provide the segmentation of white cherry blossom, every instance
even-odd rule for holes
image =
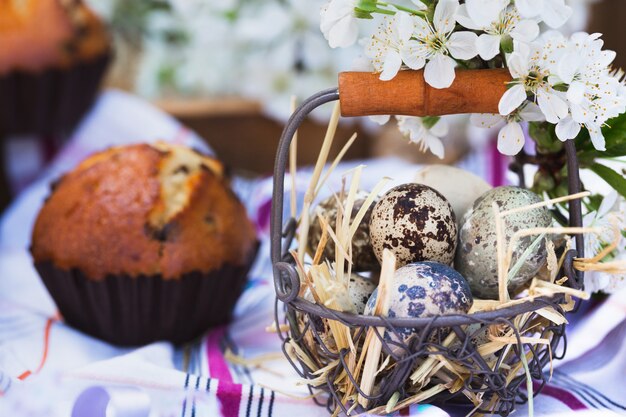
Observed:
[[[544,49],[542,45],[538,43],[527,44],[515,41],[515,50],[509,57],[507,63],[513,79],[510,86],[501,99],[499,105],[499,111],[501,115],[505,116],[510,114],[520,107],[530,96],[535,99],[547,121],[554,124],[567,117],[569,109],[567,102],[562,97],[562,93],[555,90],[549,81],[550,73],[545,58]]]
[[[504,117],[497,114],[472,114],[469,121],[475,126],[485,128],[492,128],[501,127],[499,132],[497,145],[499,152],[505,155],[512,156],[516,155],[523,149],[525,142],[525,137],[521,122],[537,122],[545,119],[541,111],[538,106],[531,102],[527,103],[514,112]]]
[[[411,53],[415,53],[412,62],[415,67],[425,62],[424,76],[427,83],[437,89],[447,88],[452,84],[455,78],[455,71],[456,63],[454,59],[467,60],[474,58],[478,53],[476,49],[477,34],[469,31],[455,31],[455,16],[459,8],[459,0],[440,0],[436,7],[432,24],[425,19],[420,18],[416,19],[416,26],[414,35],[415,41],[410,42]]]
[[[443,119],[439,118],[435,119],[431,127],[426,120],[418,117],[401,116],[397,116],[398,125],[399,131],[409,138],[410,142],[417,144],[421,152],[425,152],[429,150],[436,156],[443,160],[445,152],[441,138],[448,134],[449,128],[448,124]]]
[[[530,42],[536,39],[539,34],[539,27],[535,20],[527,19],[522,19],[515,6],[508,6],[509,0],[474,0],[460,6],[456,18],[459,23],[468,29],[485,32],[478,37],[477,44],[477,50],[482,59],[489,60],[495,57],[500,51],[500,45],[503,39],[509,36],[513,39],[525,42]]]
[[[418,45],[414,42],[410,41],[416,26],[416,22],[421,19],[403,12],[397,12],[393,18],[385,18],[378,30],[372,37],[366,49],[366,55],[372,59],[372,63],[376,71],[380,72],[380,79],[385,81],[390,80],[395,77],[401,68],[403,63],[412,69],[420,69],[424,66],[425,61],[419,58],[417,51],[415,49]]]
[[[605,150],[605,142],[601,128],[608,120],[626,111],[626,99],[620,92],[621,83],[620,78],[611,73],[610,66],[615,57],[615,52],[606,50],[602,50],[603,42],[600,38],[600,34],[589,34],[581,32],[573,35],[568,39],[560,35],[553,35],[546,43],[545,51],[548,57],[548,64],[552,74],[551,83],[567,88],[566,98],[570,111],[569,116],[560,120],[557,125],[556,132],[559,139],[563,141],[575,138],[583,127],[587,128],[595,148],[599,150]]]

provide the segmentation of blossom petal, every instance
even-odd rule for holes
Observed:
[[[588,128],[591,140],[596,150],[601,151],[606,151],[606,144],[604,136],[600,127],[596,125],[592,124],[587,124],[587,128]]]
[[[516,0],[515,5],[519,12],[521,16],[527,18],[531,18],[536,16],[540,14],[543,8],[543,0]]]
[[[385,58],[383,65],[382,71],[380,75],[380,80],[387,81],[392,79],[396,76],[402,65],[402,59],[399,53],[395,51],[389,51]]]
[[[616,190],[611,190],[603,199],[597,212],[597,217],[602,217],[606,215],[610,212],[616,210],[614,209],[619,209],[618,201],[619,199],[619,195]]]
[[[411,0],[414,5],[415,5],[417,10],[426,10],[427,8],[427,6],[420,0]]]
[[[483,27],[474,22],[467,12],[467,4],[463,4],[458,7],[457,13],[455,17],[458,23],[462,26],[468,29],[475,30],[483,30]]]
[[[426,143],[430,151],[436,156],[441,159],[443,159],[445,155],[445,149],[442,140],[436,136],[431,134],[427,134],[426,139]]]
[[[441,118],[428,130],[434,135],[440,137],[446,136],[449,132],[449,124],[442,118]]]
[[[497,35],[492,35],[484,33],[478,37],[476,43],[476,47],[481,58],[485,60],[490,60],[496,56],[500,51],[500,45],[501,37]]]
[[[516,155],[523,149],[525,142],[525,137],[521,125],[516,122],[509,123],[500,130],[498,137],[497,147],[500,152],[505,155],[512,156]]]
[[[492,128],[503,122],[504,120],[502,116],[498,114],[472,114],[470,117],[470,123],[474,126],[485,128]]]
[[[593,113],[587,108],[583,105],[574,102],[570,102],[570,109],[572,117],[575,121],[582,124],[586,124],[593,120]],[[586,104],[587,103],[581,103]]]
[[[448,33],[453,31],[456,23],[455,16],[459,6],[459,0],[440,0],[435,9],[433,21],[434,26],[437,31],[443,33]]]
[[[545,117],[542,112],[540,108],[534,103],[529,101],[519,112],[519,116],[523,121],[530,122],[534,122],[545,121]]]
[[[509,0],[466,0],[467,8],[467,12],[470,17],[476,24],[482,28],[489,27],[494,21],[498,20],[500,14],[509,3]]]
[[[539,26],[534,20],[525,19],[518,22],[510,33],[511,37],[516,40],[524,42],[531,42],[536,39],[539,35],[540,31]]]
[[[573,53],[567,53],[560,57],[558,64],[557,74],[562,81],[567,84],[571,84],[573,81],[575,76],[578,72],[580,67],[583,63],[582,59],[579,54],[571,52]]]
[[[569,109],[566,102],[556,95],[544,90],[539,90],[537,93],[537,102],[548,122],[555,124],[567,116]]]
[[[403,62],[411,69],[416,70],[423,68],[426,62],[424,56],[422,49],[423,49],[423,44],[419,42],[413,41],[409,41],[406,46],[407,47],[401,49],[400,54]]]
[[[358,26],[356,20],[351,16],[346,16],[335,22],[336,23],[329,29],[327,38],[331,48],[343,48],[348,47],[354,44],[358,37]]]
[[[410,39],[415,29],[415,20],[408,13],[400,11],[396,13],[395,20],[395,25],[398,31],[399,39],[402,41],[406,41]]]
[[[438,54],[426,64],[424,74],[425,81],[431,86],[438,89],[441,89],[450,87],[454,80],[455,76],[455,61],[447,55],[442,54]]]
[[[564,25],[573,13],[573,9],[565,4],[565,0],[544,0],[544,6],[541,15],[543,21],[551,28],[556,29]]]
[[[455,58],[463,60],[468,60],[474,58],[478,53],[476,46],[478,37],[475,33],[467,31],[454,32],[450,37],[447,45],[451,55]]]
[[[429,24],[425,19],[421,18],[416,18],[414,21],[415,25],[415,29],[414,30],[416,35],[420,38],[425,38],[429,35],[432,34],[432,30]]]
[[[572,103],[580,104],[583,101],[586,88],[584,83],[579,81],[575,81],[570,84],[567,93],[567,99]]]
[[[604,67],[607,67],[612,64],[612,63],[615,59],[617,56],[616,52],[611,50],[603,50],[601,53],[601,61],[598,62],[598,64]]]
[[[575,138],[581,130],[581,125],[575,121],[570,117],[566,117],[559,122],[556,126],[556,133],[558,138],[563,142],[567,140]]]
[[[322,8],[320,15],[320,27],[321,31],[325,33],[329,32],[331,28],[336,22],[342,18],[347,15],[353,15],[354,8],[350,5],[344,0],[331,0],[326,7]]]
[[[522,85],[518,84],[507,90],[500,100],[499,105],[499,110],[500,114],[504,116],[508,115],[514,111],[527,100],[527,93]]]
[[[528,66],[528,61],[522,53],[514,52],[509,56],[508,63],[509,70],[513,78],[520,78],[525,76],[529,73]]]

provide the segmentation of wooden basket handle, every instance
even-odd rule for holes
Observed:
[[[381,81],[378,74],[363,72],[344,72],[339,75],[339,93],[342,115],[347,117],[354,116],[384,115],[431,116],[471,113],[498,113],[498,104],[506,89],[506,84],[512,80],[508,69],[482,69],[480,70],[457,70],[455,79],[451,87],[444,89],[436,89],[428,85],[424,79],[423,71],[400,71],[395,78],[389,81]]]

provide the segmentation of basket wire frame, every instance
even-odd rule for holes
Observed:
[[[528,368],[534,383],[534,394],[538,393],[548,381],[543,369],[551,359],[561,359],[566,353],[565,324],[543,326],[539,335],[531,328],[541,317],[536,311],[548,307],[563,315],[564,296],[540,297],[532,301],[493,311],[413,319],[355,315],[332,310],[299,297],[300,281],[293,259],[289,253],[296,232],[297,222],[293,217],[283,223],[285,174],[292,138],[309,113],[321,105],[338,100],[340,96],[338,89],[332,88],[313,95],[299,106],[288,121],[281,137],[275,161],[271,221],[271,254],[276,295],[275,321],[282,344],[283,353],[300,377],[310,381],[316,378],[305,362],[290,355],[289,346],[294,342],[310,357],[322,358],[321,367],[333,361],[339,361],[333,373],[328,375],[325,384],[308,387],[316,403],[332,412],[339,408],[347,415],[352,404],[344,404],[335,387],[336,378],[344,371],[358,394],[369,401],[370,408],[384,405],[397,392],[403,399],[411,394],[406,390],[408,378],[419,361],[431,355],[439,355],[470,370],[470,374],[463,385],[466,391],[482,396],[485,405],[495,394],[498,398],[496,410],[478,409],[484,413],[493,413],[507,416],[520,404],[528,400],[522,386],[526,379],[525,373],[508,380],[497,370],[503,365],[514,365],[520,362],[522,354],[528,358]],[[382,344],[384,352],[393,358],[395,364],[377,379],[378,392],[367,396],[360,388],[357,379],[350,372],[346,361],[347,349],[337,352],[325,338],[324,320],[335,320],[352,329],[355,342],[363,338],[369,329],[373,329]],[[462,327],[478,324],[476,335],[490,326],[504,326],[513,330],[517,343],[496,353],[496,364],[492,369],[476,350],[471,338]],[[583,289],[583,273],[574,269],[573,262],[576,257],[584,257],[583,235],[575,235],[576,248],[566,252],[562,273],[568,278],[566,285],[576,289]],[[573,141],[567,141],[565,145],[569,178],[569,194],[580,193],[579,166]],[[580,200],[569,201],[569,224],[573,227],[582,227],[582,210]],[[459,389],[456,393],[443,392],[428,401],[440,403],[455,403],[467,401]],[[532,335],[550,340],[549,345],[534,345],[522,342],[522,336]],[[403,343],[397,329],[403,328],[413,328],[416,336]],[[453,331],[460,341],[446,348],[442,340]],[[515,326],[514,319],[526,313],[528,317],[519,329]],[[289,331],[280,330],[281,314],[284,309],[284,324],[288,325]],[[355,412],[367,411],[356,405]],[[385,328],[385,335],[381,334],[377,328]],[[316,349],[316,355],[312,354],[311,349]]]

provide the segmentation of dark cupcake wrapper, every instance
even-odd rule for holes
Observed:
[[[68,68],[59,68],[36,72],[22,71],[12,71],[0,77],[0,138],[15,135],[45,135],[56,136],[69,135],[92,105],[95,100],[102,78],[112,57],[108,52],[101,56],[84,62],[77,63]]]
[[[108,275],[102,280],[97,281],[89,278],[77,269],[63,270],[46,261],[34,264],[66,323],[86,333],[116,345],[133,346],[164,340],[179,344],[193,340],[211,327],[226,324],[231,320],[233,309],[247,282],[247,276],[255,254],[255,250],[248,263],[242,266],[224,265],[221,269],[207,273],[197,272],[188,273],[177,279],[166,280],[159,276],[140,276]]]

